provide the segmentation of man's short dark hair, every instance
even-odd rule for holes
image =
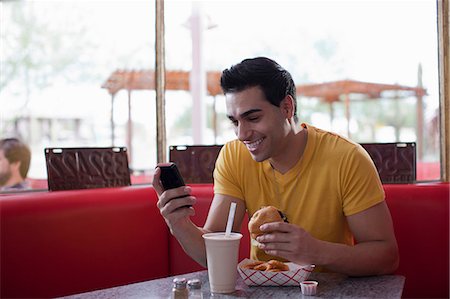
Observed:
[[[30,150],[27,145],[22,142],[16,138],[8,138],[0,140],[0,150],[3,150],[6,159],[11,163],[20,162],[20,174],[22,178],[26,178],[28,173],[31,158],[31,154]]]
[[[267,100],[272,104],[279,107],[281,102],[287,95],[291,95],[294,100],[294,121],[298,121],[297,115],[296,94],[296,89],[295,84],[290,73],[273,60],[265,57],[255,57],[257,58],[246,59],[228,69],[226,69],[222,72],[221,81],[221,86],[224,93],[239,92],[251,87],[259,86],[262,90]]]

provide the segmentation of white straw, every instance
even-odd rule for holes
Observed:
[[[234,202],[232,202],[230,206],[230,207],[227,224],[225,234],[226,237],[230,237],[231,232],[234,220],[235,213],[236,209],[236,203]]]

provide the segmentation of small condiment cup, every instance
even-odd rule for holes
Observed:
[[[317,291],[318,282],[317,281],[313,281],[309,280],[311,281],[304,281],[300,283],[301,291],[303,295],[312,296],[316,295]]]

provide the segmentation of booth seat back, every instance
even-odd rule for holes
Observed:
[[[0,243],[0,298],[31,298],[56,297],[185,273],[203,269],[186,255],[178,243],[171,235],[156,206],[157,196],[151,186],[131,187],[49,192],[34,192],[10,195],[0,195],[1,236]],[[449,298],[449,183],[426,184],[384,185],[387,203],[391,212],[400,253],[400,265],[396,273],[406,277],[403,298]],[[193,194],[197,197],[196,214],[191,220],[201,226],[205,221],[213,195],[213,185],[202,185],[193,185]],[[248,220],[246,216],[242,228],[243,237],[240,249],[240,259],[248,257],[250,244],[247,227]],[[424,280],[428,286],[423,288]]]
[[[38,192],[0,196],[1,229],[0,298],[40,298],[61,296],[121,285],[168,276],[168,229],[156,206],[156,194],[151,187],[125,187],[74,191]]]
[[[449,183],[435,183],[431,184],[391,185],[384,185],[388,205],[393,219],[394,227],[399,248],[400,260],[399,269],[395,272],[406,277],[403,294],[403,298],[449,298],[449,187]]]

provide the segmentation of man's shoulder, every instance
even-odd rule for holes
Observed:
[[[340,134],[335,132],[322,129],[315,127],[310,126],[308,129],[313,130],[315,130],[314,131],[318,138],[322,138],[326,140],[327,141],[333,141],[333,143],[336,139],[342,145],[346,145],[350,147],[353,147],[358,146],[358,143]]]
[[[232,163],[236,166],[243,166],[247,167],[257,163],[251,156],[248,150],[244,144],[240,140],[235,139],[225,143],[221,151],[220,158],[224,162],[228,163]]]
[[[245,146],[242,142],[237,139],[235,139],[230,141],[229,141],[224,144],[223,150],[227,152],[228,153],[235,155],[242,155],[249,151],[247,151]]]
[[[308,131],[313,133],[314,143],[316,148],[315,149],[316,152],[324,152],[328,156],[341,156],[359,152],[363,149],[360,144],[340,134],[330,131],[322,129],[315,127],[309,126]]]
[[[243,145],[242,142],[241,142],[237,139],[232,139],[234,140],[227,141],[224,145],[225,147],[236,148],[237,148]]]

